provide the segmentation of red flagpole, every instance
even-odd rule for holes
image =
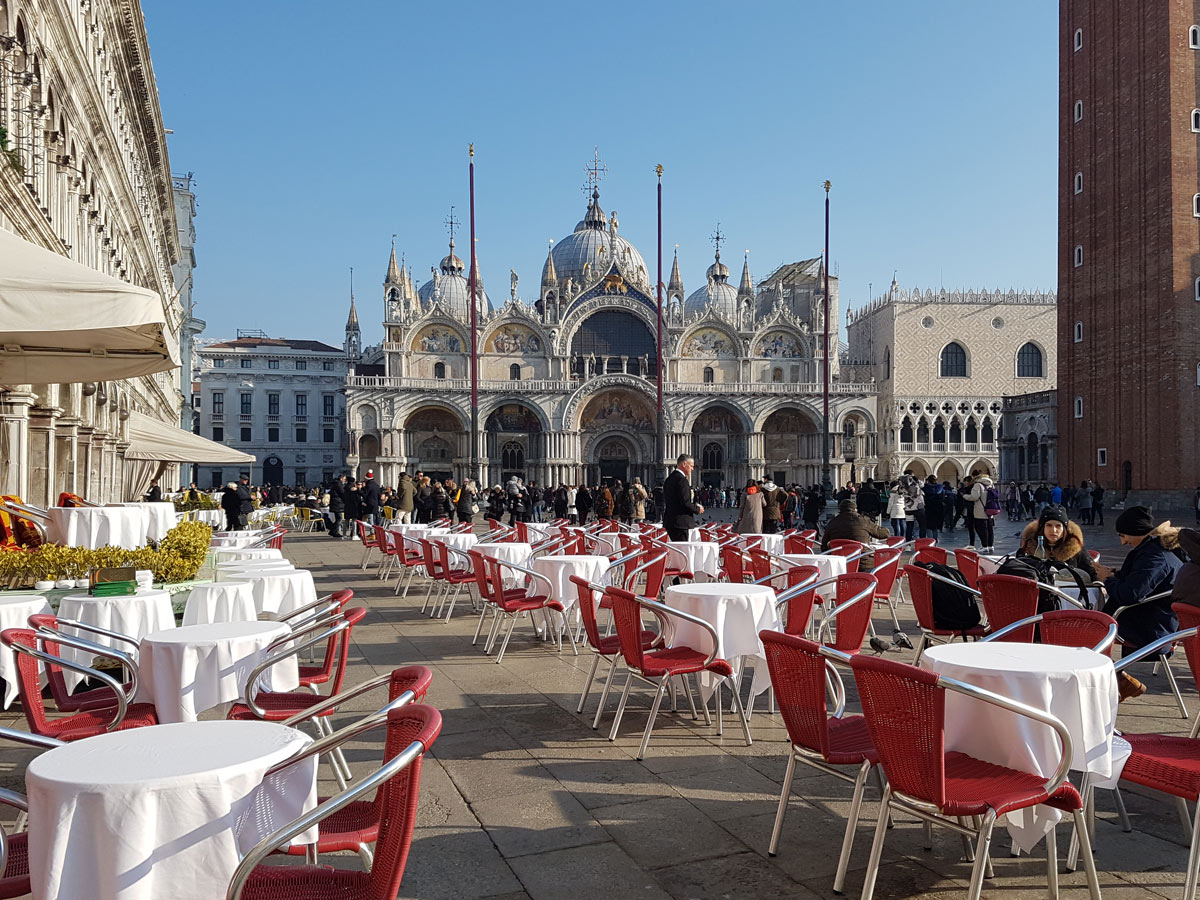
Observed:
[[[663,399],[663,371],[664,367],[663,344],[663,324],[662,267],[663,263],[662,244],[662,183],[663,165],[656,165],[657,185],[657,272],[656,287],[657,309],[657,348],[658,352],[657,377],[657,451],[658,459],[655,463],[654,480],[649,486],[652,491],[657,482],[666,453],[665,446],[665,415]]]
[[[832,182],[826,180],[824,187],[826,195],[825,206],[825,224],[824,304],[823,353],[824,357],[823,416],[823,449],[822,486],[826,495],[826,503],[832,498],[831,464],[830,408],[830,306],[829,283],[829,263],[830,259],[829,242],[830,203],[829,194]]]
[[[477,299],[475,227],[474,155],[473,142],[469,146],[470,243],[470,263],[469,288],[471,301],[470,318],[470,339],[471,351],[469,360],[471,385],[471,446],[470,457],[471,477],[476,480],[476,485],[480,484],[478,436],[479,436],[478,409],[477,324]]]

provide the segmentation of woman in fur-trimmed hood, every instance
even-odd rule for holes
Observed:
[[[1097,580],[1098,576],[1091,558],[1085,549],[1082,531],[1076,523],[1070,521],[1064,509],[1059,506],[1048,506],[1037,520],[1027,524],[1022,531],[1019,554],[1030,556],[1036,556],[1039,535],[1043,538],[1045,551],[1050,558],[1085,572],[1089,582]]]

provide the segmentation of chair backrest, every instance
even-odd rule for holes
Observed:
[[[644,666],[642,607],[636,602],[632,593],[619,588],[610,586],[605,590],[605,597],[609,600],[623,658],[629,668],[640,672]]]
[[[904,574],[908,581],[909,593],[913,606],[918,625],[921,629],[932,632],[935,628],[932,599],[932,579],[928,571],[918,566],[910,564],[904,567]]]
[[[982,602],[990,631],[995,631],[1036,614],[1039,595],[1039,583],[1031,579],[1009,575],[992,574],[979,576],[978,583]],[[997,640],[1031,644],[1034,640],[1035,626],[1031,624]]]
[[[890,786],[903,795],[930,803],[940,808],[945,805],[945,756],[944,743],[945,697],[936,673],[880,657],[860,654],[850,659],[869,733]]]
[[[369,896],[376,898],[392,898],[398,896],[417,818],[422,755],[380,787],[375,798],[380,810],[380,823],[370,872],[368,876]],[[415,741],[419,741],[428,749],[438,737],[442,726],[441,714],[434,707],[420,704],[409,704],[388,713],[384,760],[389,762]]]
[[[914,551],[919,551],[937,546],[937,542],[935,538],[930,538],[919,538],[914,541],[913,544]]]
[[[807,631],[816,600],[816,580],[813,580],[813,585],[787,600],[787,609],[784,630],[788,635],[803,636]],[[818,566],[803,565],[790,567],[787,571],[788,588],[796,587],[805,580],[816,576],[819,580],[820,570]]]
[[[738,584],[745,582],[744,556],[741,550],[732,544],[720,549],[721,565],[730,583]]]
[[[767,578],[772,574],[772,566],[770,556],[768,552],[756,546],[749,551],[751,569],[753,577],[756,580]]]
[[[902,551],[896,547],[889,549],[878,549],[873,552],[874,565],[871,572],[876,578],[877,584],[875,597],[885,599],[889,597],[900,572],[899,560]]]
[[[786,554],[810,554],[813,548],[809,540],[799,534],[793,534],[786,537],[784,543]]]
[[[421,547],[427,576],[432,579],[437,580],[441,580],[444,576],[440,563],[437,557],[431,541],[424,538],[419,538],[418,540]]]
[[[359,535],[360,540],[365,548],[374,547],[378,546],[377,540],[372,527],[367,525],[363,520],[356,520],[355,524]]]
[[[947,549],[935,546],[927,546],[917,550],[914,554],[912,561],[914,563],[926,563],[933,562],[943,565],[948,565]]]
[[[864,549],[864,544],[859,541],[851,539],[834,539],[829,542],[830,549],[852,548],[856,552]]]
[[[12,650],[17,672],[17,686],[21,702],[30,731],[36,734],[46,733],[48,723],[41,693],[40,674],[41,664],[39,660],[27,654]],[[37,648],[38,638],[33,629],[11,628],[0,631],[0,640],[7,649],[17,644],[33,649]]]
[[[55,664],[46,663],[45,666],[48,683],[56,706],[60,709],[64,709],[71,704],[69,691],[66,686],[62,668]],[[35,630],[44,628],[58,631],[58,621],[56,616],[52,614],[36,614],[29,617],[29,626]],[[61,656],[60,648],[57,642],[47,638],[42,638],[42,647],[48,653],[55,656]]]
[[[481,602],[486,603],[492,600],[492,596],[489,573],[487,569],[486,559],[480,551],[470,549],[467,554],[470,558],[477,588],[480,594]]]
[[[514,524],[518,542],[529,543],[529,532],[527,524],[523,521],[517,520]]]
[[[905,543],[905,539],[903,535],[895,535],[886,539],[885,543],[890,547],[900,547]]]
[[[332,678],[339,655],[340,640],[348,633],[346,632],[339,632],[330,636],[327,642],[325,653],[321,668],[321,674]],[[338,603],[338,612],[343,613],[346,604],[354,597],[354,591],[349,588],[334,592],[329,601]]]
[[[793,744],[827,756],[829,752],[829,744],[827,723],[829,719],[826,696],[826,661],[819,651],[819,645],[800,636],[765,630],[759,633],[764,648],[774,694],[790,740]]]
[[[855,555],[859,553],[859,548],[843,546],[841,547],[831,548],[828,555],[847,557],[846,567],[848,573],[858,573],[860,560],[862,558]],[[852,556],[856,557],[853,559],[848,559]]]
[[[374,540],[375,544],[384,555],[394,552],[392,537],[394,535],[381,525],[370,526],[374,534]]]
[[[1175,603],[1170,607],[1177,617],[1180,630],[1196,627],[1200,627],[1200,607],[1184,603]],[[1182,641],[1189,666],[1196,684],[1200,684],[1200,640],[1194,636]]]
[[[660,551],[645,570],[645,586],[643,595],[656,600],[662,591],[666,573],[669,554],[664,551]]]
[[[1115,624],[1115,619],[1101,611],[1070,608],[1061,610],[1047,611],[1042,617],[1039,627],[1041,643],[1067,647],[1093,648],[1106,638],[1111,625]],[[1197,616],[1197,624],[1200,624],[1200,616]]]
[[[966,579],[969,586],[978,590],[978,579],[980,574],[979,553],[966,548],[958,548],[953,551],[955,558],[956,566]]]
[[[818,533],[815,529],[807,529],[799,532],[800,537],[806,540],[811,541],[817,537]]]
[[[859,652],[870,625],[876,579],[868,573],[849,573],[838,576],[836,587],[838,608],[863,591],[870,589],[871,593],[836,616],[835,621],[836,629],[834,642],[829,646],[846,653],[855,654]]]
[[[580,612],[589,645],[593,647],[599,647],[601,640],[596,612],[598,599],[595,592],[590,588],[587,580],[576,575],[572,575],[568,577],[575,586],[578,595],[577,606]]]

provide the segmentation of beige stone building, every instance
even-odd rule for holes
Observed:
[[[901,290],[894,280],[887,294],[848,315],[849,356],[865,362],[877,383],[878,453],[880,472],[891,478],[909,469],[922,477],[931,474],[952,483],[976,468],[997,474],[1004,397],[1053,390],[1057,363],[1057,302],[1054,292]]]
[[[108,274],[157,292],[164,300],[168,325],[177,343],[182,315],[171,268],[181,256],[164,129],[142,13],[137,0],[83,0],[66,4],[41,0],[0,0],[0,173],[0,226],[31,242]],[[136,411],[177,427],[181,411],[179,371],[114,382],[56,385],[0,384],[0,494],[15,494],[38,505],[51,505],[63,489],[99,501],[130,499],[125,451],[130,413]]]

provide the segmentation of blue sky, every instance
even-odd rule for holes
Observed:
[[[688,292],[703,284],[716,222],[729,239],[722,254],[737,274],[746,248],[756,280],[782,262],[818,255],[822,246],[822,181],[833,181],[832,257],[842,277],[842,299],[858,306],[887,286],[895,268],[904,287],[1056,287],[1057,5],[1041,0],[980,4],[952,0],[758,3],[417,3],[143,0],[174,172],[194,171],[198,201],[195,297],[209,337],[231,336],[237,327],[340,344],[348,303],[348,270],[352,265],[365,343],[381,339],[381,289],[392,233],[422,283],[446,250],[449,205],[467,222],[467,143],[476,142],[477,236],[483,282],[495,297],[507,296],[509,267],[517,270],[524,298],[535,296],[548,241],[569,233],[585,211],[584,169],[596,146],[609,169],[600,200],[653,268],[655,256],[654,164],[665,165],[664,269],[676,242]]]

